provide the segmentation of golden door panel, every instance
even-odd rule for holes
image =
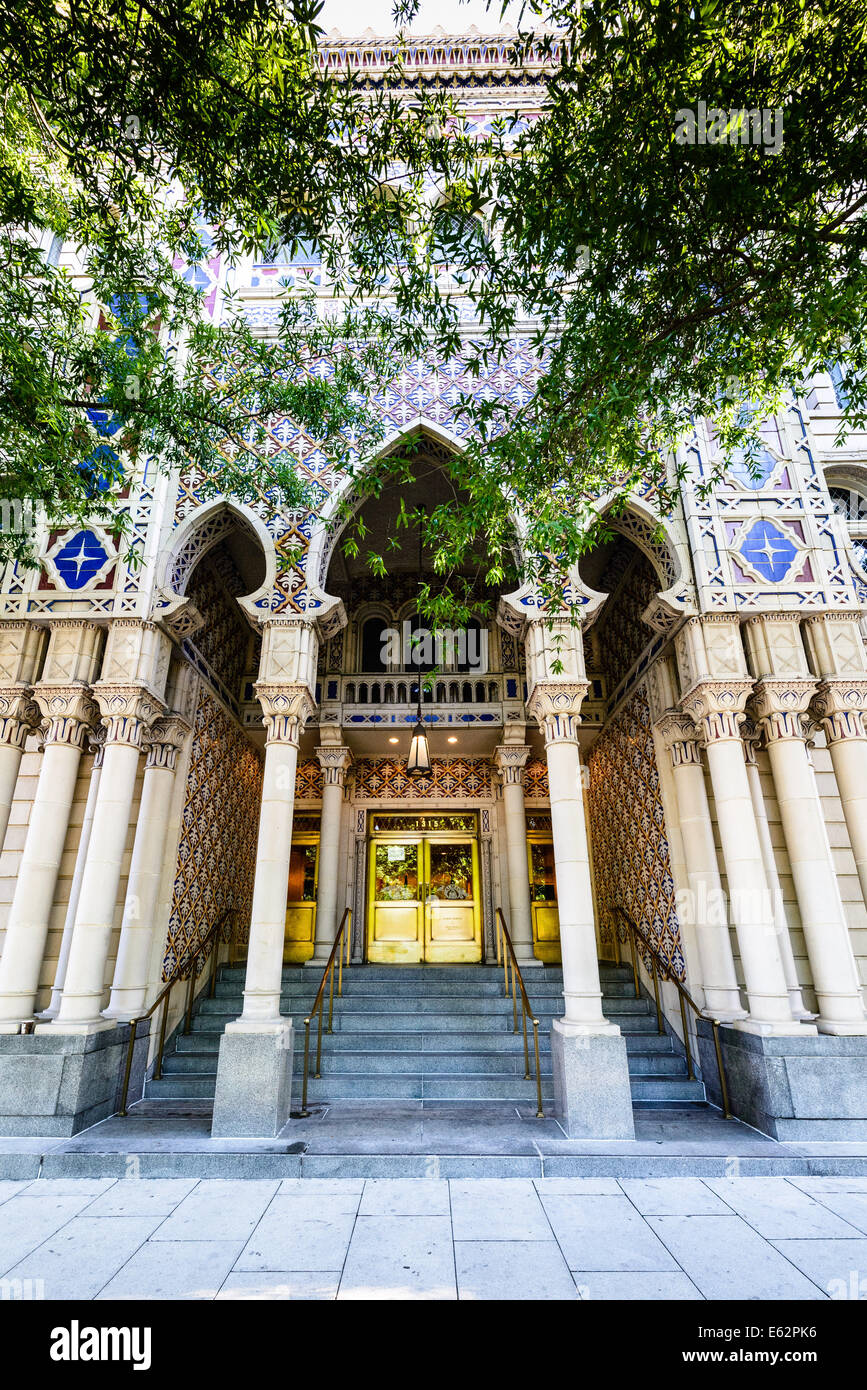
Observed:
[[[368,958],[373,963],[419,963],[423,958],[423,917],[420,874],[423,858],[421,841],[405,841],[371,842],[370,855]]]
[[[315,935],[316,901],[318,878],[318,837],[309,836],[302,840],[293,840],[291,851],[287,908],[286,912],[283,959],[285,964],[302,964],[314,955]]]
[[[433,963],[475,963],[481,961],[480,901],[478,887],[478,861],[476,841],[426,842],[425,959]]]
[[[560,963],[561,955],[557,890],[553,846],[552,841],[530,838],[528,842],[534,956],[547,963]]]
[[[401,827],[411,833],[371,839],[368,907],[368,960],[380,963],[472,963],[481,961],[482,952],[478,857],[475,838],[427,838],[422,819],[401,818]]]

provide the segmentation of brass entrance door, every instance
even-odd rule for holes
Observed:
[[[533,950],[536,958],[548,963],[560,963],[561,956],[558,903],[553,844],[550,838],[528,833],[528,852],[530,879],[533,939]]]
[[[398,817],[378,819],[371,840],[368,909],[368,960],[378,963],[480,963],[482,955],[480,883],[476,835],[459,828],[438,829],[442,825],[474,824],[474,818],[464,817]]]

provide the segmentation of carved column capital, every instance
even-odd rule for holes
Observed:
[[[542,729],[546,744],[557,742],[577,742],[581,707],[589,687],[589,681],[552,681],[536,683],[527,705],[528,714],[537,720]]]
[[[850,739],[867,739],[867,679],[832,678],[820,682],[812,703],[812,712],[824,729],[829,743]]]
[[[23,752],[27,737],[39,727],[41,713],[32,696],[32,692],[29,687],[22,685],[0,687],[0,745],[16,747]]]
[[[263,717],[266,730],[266,743],[288,743],[297,746],[305,724],[315,711],[316,707],[307,684],[282,684],[260,681],[253,686],[263,709]]]
[[[672,710],[663,715],[653,726],[663,742],[669,753],[673,767],[689,765],[702,766],[698,731],[693,720],[689,715]]]
[[[681,701],[681,709],[691,717],[699,728],[705,743],[715,743],[727,740],[740,740],[740,725],[745,718],[744,707],[753,689],[753,683],[748,680],[712,680],[698,683],[690,689]]]
[[[62,744],[82,748],[86,739],[99,722],[99,711],[91,696],[89,688],[82,684],[59,685],[39,684],[33,688],[33,695],[42,715],[40,734],[44,748],[52,744]]]
[[[99,705],[101,720],[106,729],[106,745],[117,744],[141,749],[144,733],[164,711],[164,707],[147,687],[133,684],[118,684],[100,680],[93,687],[93,696]]]
[[[315,749],[316,756],[323,771],[325,785],[343,786],[346,774],[353,760],[351,750],[343,745],[338,746],[320,746]]]
[[[493,761],[500,774],[504,785],[522,785],[525,766],[529,758],[531,750],[527,745],[511,745],[507,744],[496,747],[494,751]]]
[[[156,720],[150,729],[145,731],[143,738],[143,745],[147,752],[145,770],[155,768],[175,771],[178,755],[190,731],[190,725],[178,715],[171,715]]]
[[[805,740],[806,734],[804,717],[815,692],[815,682],[811,679],[794,678],[786,680],[764,679],[757,682],[750,703],[750,711],[753,719],[769,743],[787,739]]]

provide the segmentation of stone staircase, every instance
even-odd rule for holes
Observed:
[[[502,971],[494,967],[436,966],[401,967],[361,966],[344,971],[343,998],[335,998],[333,1035],[323,1035],[322,1079],[310,1079],[308,1098],[312,1104],[353,1099],[535,1103],[535,1081],[524,1079],[523,1036],[513,1034],[512,1005],[504,996]],[[674,1107],[705,1102],[704,1084],[689,1080],[682,1049],[675,1038],[658,1035],[653,1004],[646,998],[635,999],[630,968],[601,963],[605,1015],[619,1024],[626,1040],[634,1105]],[[242,1012],[243,967],[222,969],[213,999],[203,997],[197,1005],[189,1036],[177,1035],[164,1059],[162,1079],[146,1083],[145,1099],[213,1099],[220,1037],[226,1024]],[[553,1099],[549,1033],[552,1020],[562,1012],[562,972],[548,966],[525,971],[526,990],[539,1022],[543,1096],[547,1106]],[[320,972],[299,967],[283,969],[281,1008],[296,1024],[295,1072],[299,1098],[303,1048],[303,1020],[314,999]]]

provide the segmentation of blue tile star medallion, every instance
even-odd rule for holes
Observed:
[[[740,555],[762,579],[774,583],[781,582],[789,572],[799,549],[790,537],[769,521],[763,519],[755,522],[746,533],[740,548]]]
[[[68,539],[53,556],[54,566],[61,581],[68,589],[77,590],[84,588],[95,579],[99,572],[111,557],[105,547],[91,531],[81,530]]]

